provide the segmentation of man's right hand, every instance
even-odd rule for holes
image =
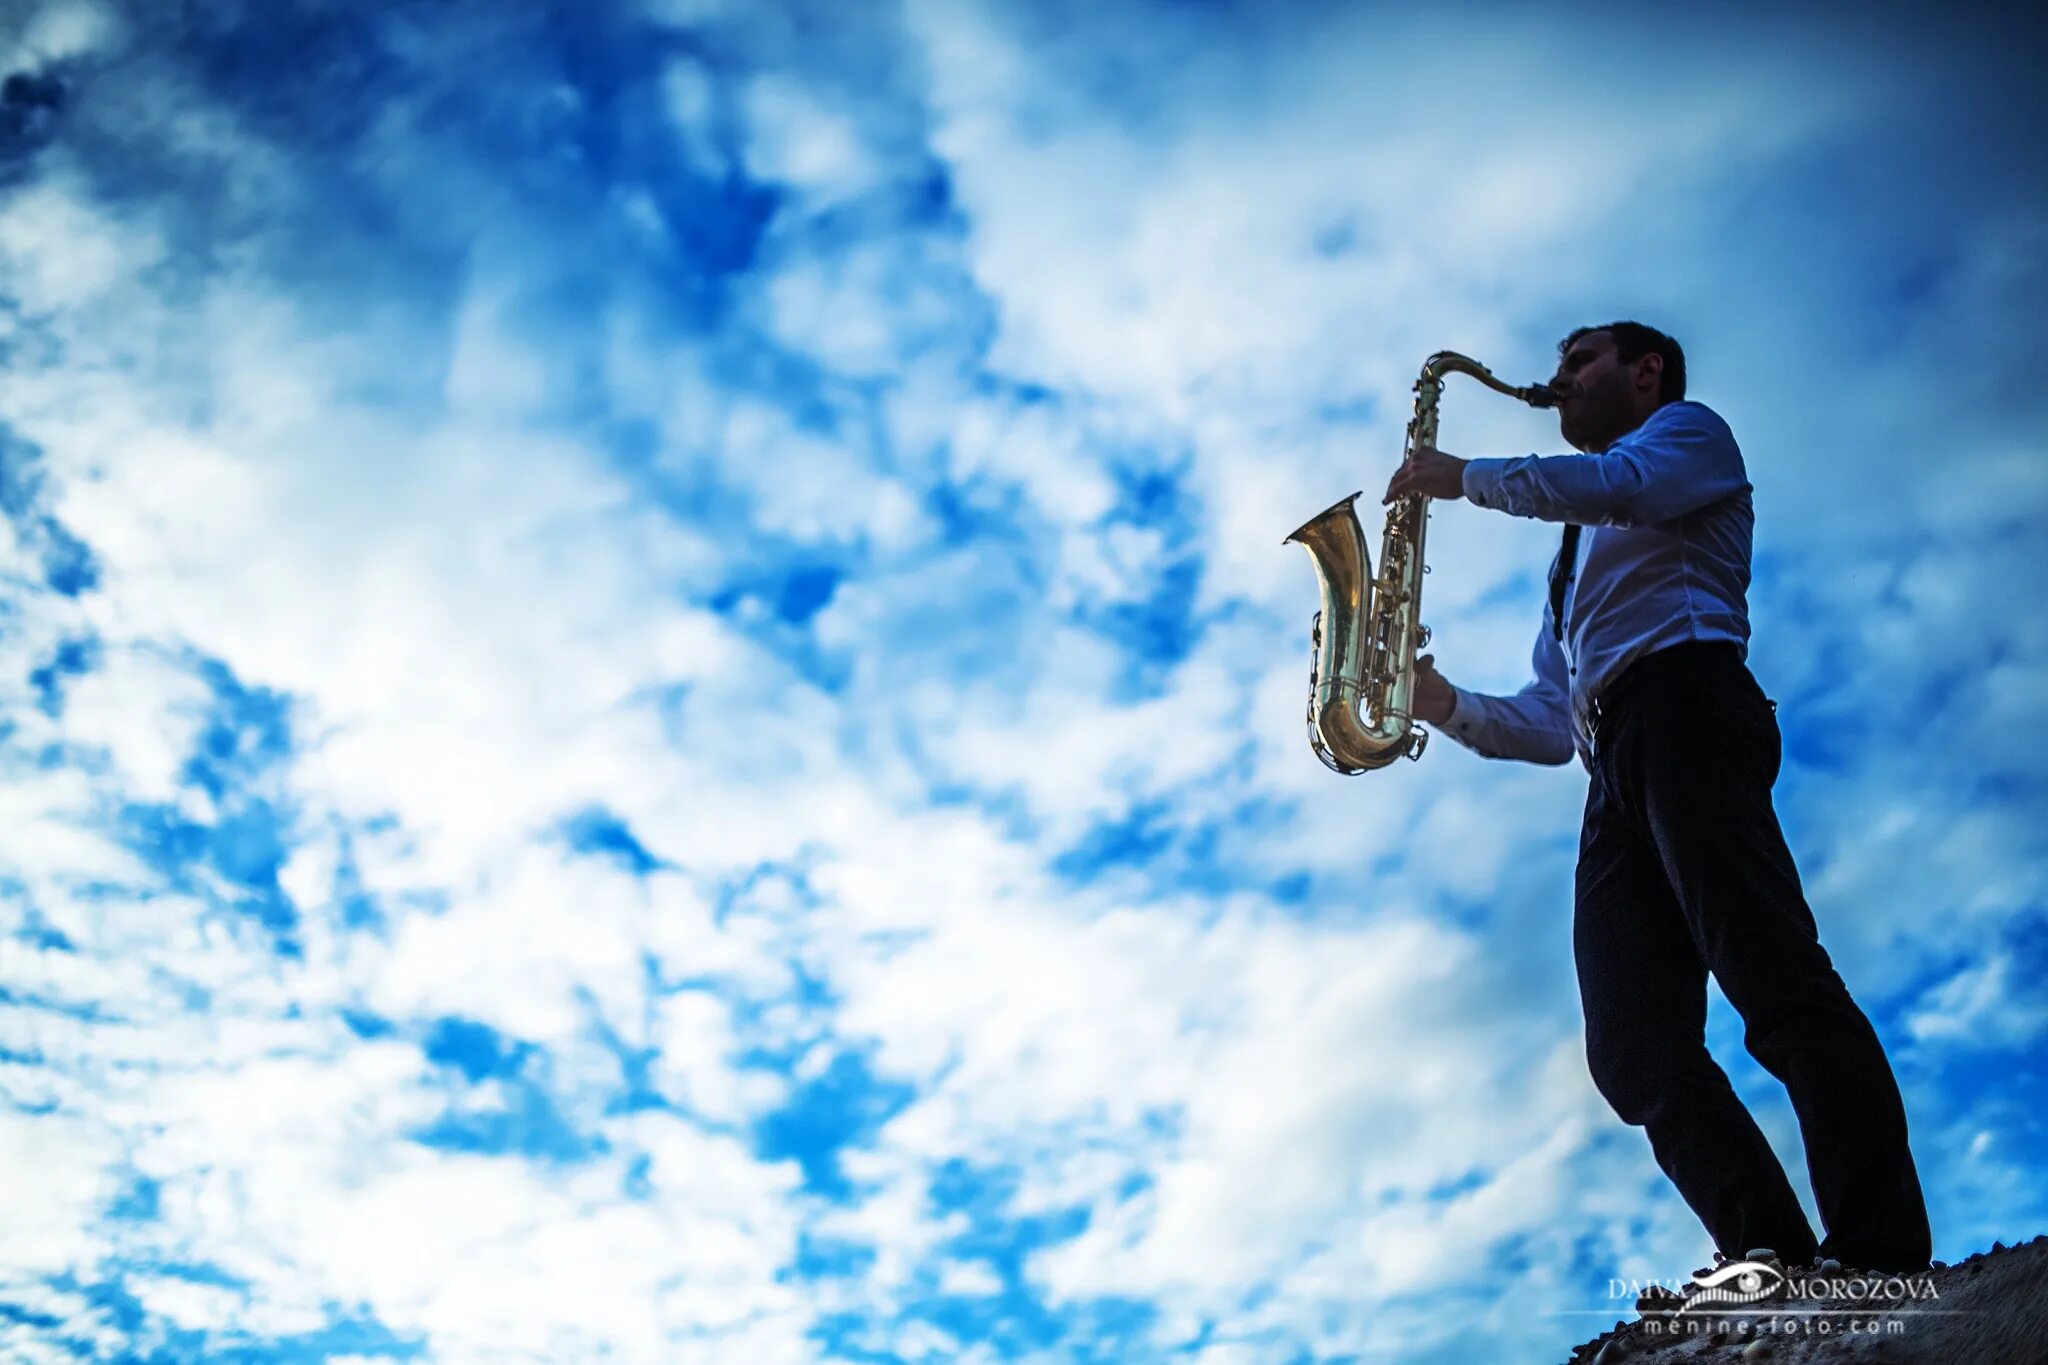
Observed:
[[[1455,706],[1455,695],[1451,685],[1435,670],[1433,654],[1424,654],[1415,660],[1415,681],[1411,702],[1414,716],[1424,722],[1440,725],[1449,719]]]

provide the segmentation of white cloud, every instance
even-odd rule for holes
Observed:
[[[823,104],[802,83],[776,73],[748,81],[743,97],[751,135],[746,154],[748,172],[756,179],[780,182],[801,190],[820,205],[861,192],[875,184],[879,173],[875,154],[848,113]]]
[[[7,1170],[20,1173],[35,1172],[34,1180],[11,1180],[8,1197],[18,1212],[0,1232],[0,1273],[12,1284],[27,1278],[89,1268],[99,1249],[99,1239],[92,1229],[98,1207],[113,1193],[107,1167],[118,1146],[92,1123],[62,1110],[52,1113],[0,1112],[0,1152]],[[38,1040],[32,1035],[18,1040],[32,1049]],[[20,1072],[20,1064],[9,1064],[7,1072]]]
[[[64,3],[47,6],[31,14],[19,41],[24,56],[46,62],[80,58],[119,46],[125,37],[124,24],[104,6],[92,3]]]
[[[2031,985],[2014,979],[2014,961],[2010,952],[2000,951],[1955,973],[1926,992],[1919,1007],[1907,1017],[1907,1030],[1919,1042],[1955,1042],[1976,1048],[2024,1048],[2048,1027],[2048,1001],[2028,998]]]
[[[118,220],[91,207],[80,191],[54,180],[16,191],[0,219],[0,286],[31,313],[54,313],[94,306],[132,269],[148,267],[163,248],[148,230]]]

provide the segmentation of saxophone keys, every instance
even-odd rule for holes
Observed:
[[[1416,645],[1418,649],[1426,647],[1432,638],[1432,633],[1429,627],[1425,625],[1419,625],[1417,629],[1417,640]]]

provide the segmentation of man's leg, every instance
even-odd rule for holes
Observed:
[[[1779,1160],[1704,1044],[1707,971],[1664,873],[1655,845],[1607,796],[1597,772],[1590,786],[1576,877],[1574,951],[1585,1018],[1588,1061],[1594,1083],[1623,1122],[1645,1128],[1655,1158],[1725,1256],[1739,1257],[1751,1248],[1768,1246],[1793,1263],[1814,1257],[1813,1234]]]
[[[1693,655],[1684,668],[1662,670],[1631,699],[1627,743],[1614,757],[1635,778],[1647,827],[1698,951],[1745,1024],[1745,1046],[1764,1068],[1785,1084],[1800,1125],[1826,1241],[1820,1250],[1851,1266],[1889,1270],[1924,1269],[1932,1252],[1929,1228],[1898,1086],[1875,1031],[1853,1000],[1822,945],[1770,798],[1783,756],[1776,720],[1750,673],[1732,653]],[[1801,1258],[1801,1249],[1769,1243],[1790,1259]]]

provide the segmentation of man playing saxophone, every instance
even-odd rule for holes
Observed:
[[[1576,755],[1591,774],[1576,872],[1573,941],[1592,1080],[1623,1122],[1645,1129],[1656,1160],[1729,1259],[1769,1247],[1790,1267],[1831,1256],[1848,1267],[1896,1272],[1924,1270],[1932,1253],[1929,1226],[1899,1089],[1878,1037],[1824,951],[1771,800],[1783,753],[1774,708],[1746,666],[1753,508],[1742,456],[1728,425],[1706,405],[1686,400],[1684,354],[1672,338],[1635,322],[1580,328],[1565,339],[1552,383],[1563,437],[1580,455],[1464,460],[1427,446],[1415,450],[1388,486],[1387,501],[1415,493],[1565,525],[1528,684],[1513,696],[1480,695],[1449,684],[1426,655],[1418,660],[1413,712],[1482,756],[1560,765]],[[1798,1119],[1825,1240],[1817,1243],[1783,1168],[1704,1043],[1709,971],[1744,1021],[1746,1049],[1786,1087]]]

